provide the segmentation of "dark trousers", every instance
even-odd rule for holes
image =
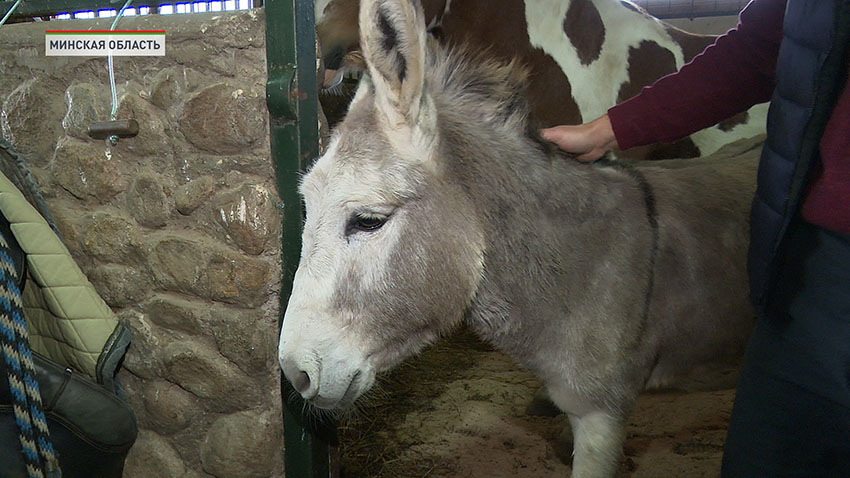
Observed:
[[[759,319],[748,347],[739,382],[724,452],[722,474],[724,478],[825,477],[850,478],[850,236],[833,233],[805,223],[797,223],[789,234],[784,265],[772,290],[766,316]]]

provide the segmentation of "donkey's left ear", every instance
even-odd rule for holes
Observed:
[[[426,34],[423,12],[418,0],[361,0],[359,17],[361,37],[361,46],[376,92],[377,97],[393,123],[403,123],[412,127],[419,117],[424,85],[424,73]]]

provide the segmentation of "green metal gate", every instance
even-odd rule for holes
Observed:
[[[267,31],[266,43],[268,72],[267,101],[270,116],[271,148],[275,164],[278,188],[283,207],[281,311],[285,310],[286,301],[291,291],[293,276],[300,257],[302,218],[302,205],[296,190],[300,174],[318,154],[318,96],[316,80],[316,62],[313,0],[266,0],[265,7]],[[336,448],[336,432],[331,424],[317,422],[317,418],[304,417],[302,403],[285,378],[281,377],[284,421],[285,462],[287,478],[323,478],[337,475],[332,457]]]

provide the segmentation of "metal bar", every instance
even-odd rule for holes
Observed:
[[[632,0],[637,4],[645,9],[649,13],[654,16],[661,19],[684,18],[692,18],[722,16],[733,16],[737,15],[747,2],[746,0]]]
[[[719,11],[701,12],[690,12],[686,11],[670,13],[657,13],[650,11],[649,13],[656,18],[663,20],[688,18],[686,19],[702,18],[726,16],[736,16],[741,12],[738,10],[717,10]]]
[[[14,9],[16,9],[19,5],[21,1],[22,0],[16,0],[9,8],[8,10],[1,15],[0,16],[0,26],[2,26],[9,18]]]
[[[71,13],[83,11],[93,11],[109,9],[118,11],[124,3],[119,0],[24,0],[10,18],[25,18],[55,15],[61,13]],[[151,7],[151,13],[156,13],[158,7],[162,5],[173,5],[177,14],[176,8],[178,4],[186,5],[189,10],[193,12],[197,11],[195,1],[175,0],[132,0],[130,7]],[[0,0],[0,18],[13,6],[15,1]],[[209,8],[210,1],[203,1],[207,6],[206,12],[212,11]],[[262,2],[255,2],[253,7],[262,6]],[[222,5],[225,0],[221,0]]]
[[[73,12],[104,9],[110,9],[119,10],[124,3],[119,0],[24,0],[18,8],[13,12],[12,18],[45,16],[60,13],[73,13]],[[136,7],[145,6],[153,8],[163,4],[172,4],[177,3],[173,0],[155,0],[151,1],[145,0],[134,0],[130,5]],[[10,9],[14,2],[8,1],[0,1],[0,16]]]
[[[266,92],[270,123],[271,152],[275,167],[278,190],[283,207],[282,248],[281,254],[282,270],[280,297],[283,312],[291,290],[292,281],[300,256],[303,217],[301,201],[297,191],[299,176],[318,154],[318,101],[313,0],[266,0],[265,5],[268,82]],[[337,446],[336,431],[332,424],[320,421],[317,417],[306,416],[303,401],[281,375],[284,430],[284,457],[287,477],[302,478],[327,478],[331,475],[330,452]]]

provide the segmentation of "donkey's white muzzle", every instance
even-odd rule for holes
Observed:
[[[290,355],[281,351],[280,364],[286,378],[303,398],[318,408],[331,409],[346,408],[373,385],[375,377],[375,371],[367,362],[348,359],[336,358],[329,356],[322,357],[318,353],[294,354]]]

